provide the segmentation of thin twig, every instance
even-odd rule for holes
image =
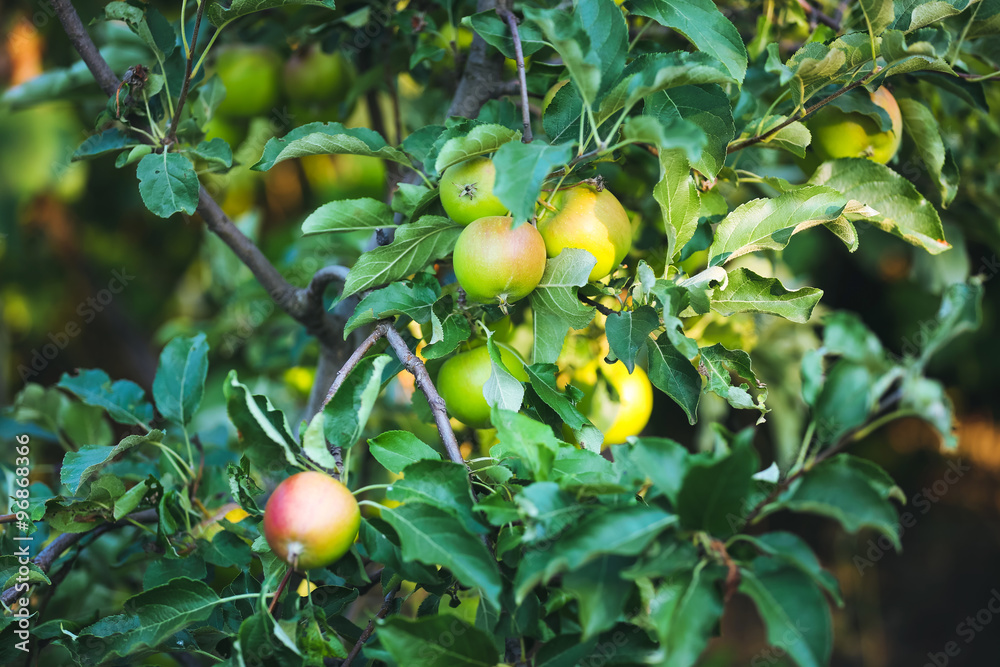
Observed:
[[[778,483],[775,488],[748,513],[744,521],[744,526],[750,526],[766,507],[776,500],[792,483],[818,464],[841,452],[847,447],[860,439],[861,434],[867,435],[867,427],[875,422],[903,398],[901,390],[897,390],[881,401],[875,413],[863,424],[851,429],[839,438],[836,443],[816,456],[815,460],[808,466],[804,466]],[[809,442],[802,445],[808,446]]]
[[[762,142],[793,123],[804,119],[827,104],[844,94],[868,82],[878,72],[873,72],[859,80],[848,85],[804,110],[801,114],[791,117],[772,129],[764,133],[730,145],[727,149],[727,155]]]
[[[204,0],[201,0],[198,4],[197,12],[187,59],[184,79],[175,109],[175,113],[170,125],[164,144],[169,144],[176,141],[176,133],[190,87],[193,66],[201,23],[203,18],[205,7],[208,3]],[[181,25],[181,30],[185,30],[186,26]]]
[[[16,514],[7,514],[5,515],[0,515],[0,524],[5,524],[14,522],[17,519]]]
[[[90,536],[97,537],[110,530],[131,525],[135,522],[144,523],[151,523],[157,521],[157,512],[151,509],[134,513],[116,522],[103,524],[89,531],[78,533],[63,533],[50,542],[32,561],[42,572],[47,572],[52,565],[65,551],[85,537]],[[5,605],[10,606],[19,594],[15,585],[3,591],[0,601]]]
[[[597,309],[602,314],[606,316],[617,314],[617,311],[603,305],[583,295],[578,293],[578,297],[581,302]]]
[[[388,321],[381,321],[358,347],[352,354],[337,373],[333,382],[322,405],[321,410],[330,402],[345,380],[347,376],[357,365],[374,344],[386,335],[388,330],[392,328],[392,323]]]
[[[104,93],[109,97],[113,97],[118,89],[120,81],[100,52],[87,32],[77,12],[69,0],[52,0],[51,4],[69,39],[93,75],[96,81]]]
[[[815,19],[833,29],[839,32],[840,28],[840,20],[829,16],[824,13],[806,0],[796,0],[800,6],[810,17]]]
[[[505,20],[510,30],[515,52],[521,100],[523,129],[522,143],[529,143],[533,140],[530,119],[530,111],[522,46],[519,34],[517,18],[504,2],[497,5],[496,13]]]
[[[362,647],[372,635],[374,632],[375,622],[380,619],[384,619],[390,612],[395,597],[401,586],[396,585],[385,597],[383,604],[379,610],[369,623],[340,667],[349,667],[354,659],[360,652]]]
[[[410,351],[406,343],[397,331],[391,326],[386,329],[387,340],[398,358],[405,368],[414,376],[416,385],[425,395],[433,413],[440,436],[450,459],[455,462],[466,464],[459,448],[458,442],[447,415],[445,402],[436,389],[424,364],[414,353]]]

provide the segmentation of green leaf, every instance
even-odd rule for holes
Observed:
[[[826,590],[838,605],[842,607],[843,603],[838,582],[832,574],[823,568],[810,546],[801,538],[794,534],[782,531],[777,531],[758,536],[742,535],[737,539],[750,543],[765,554],[794,567],[810,577],[814,582]]]
[[[584,448],[592,451],[599,452],[603,439],[603,434],[589,419],[578,410],[576,406],[565,393],[559,390],[557,382],[558,367],[554,364],[537,364],[525,367],[533,389],[540,399],[553,410],[566,425],[573,430],[574,434]]]
[[[567,12],[560,8],[542,9],[527,6],[524,10],[525,17],[539,27],[546,39],[559,54],[575,86],[586,103],[591,104],[597,100],[600,94],[611,86],[623,67],[628,43],[627,27],[620,11],[610,0],[578,0],[575,4],[575,11]]]
[[[586,522],[582,522],[562,535],[548,550],[527,551],[518,569],[515,579],[515,595],[519,604],[535,586],[545,583],[560,573],[577,569],[602,555],[635,555],[642,552],[660,533],[677,522],[676,516],[650,506],[635,505],[605,509],[593,513]]]
[[[494,412],[492,422],[497,431],[498,443],[490,449],[490,457],[500,460],[510,457],[519,459],[532,474],[533,479],[540,481],[547,480],[560,445],[549,426],[535,421],[524,415],[518,413],[499,410]]]
[[[659,205],[663,219],[667,238],[666,256],[670,258],[676,257],[694,234],[697,226],[701,204],[697,189],[687,161],[679,150],[660,151],[660,179],[653,189],[653,196]]]
[[[870,37],[864,33],[852,33],[843,36],[826,45],[819,42],[808,42],[788,60],[785,65],[773,65],[772,60],[777,60],[777,43],[769,44],[768,70],[779,74],[781,84],[786,86],[790,91],[793,104],[800,105],[831,83],[849,83],[861,73],[858,69],[872,60]]]
[[[176,337],[167,344],[160,355],[159,365],[153,384],[153,394],[158,411],[168,419],[182,425],[188,424],[201,403],[208,370],[208,345],[204,334],[199,334],[193,337]]]
[[[950,248],[950,244],[944,240],[944,234],[940,219],[934,208],[916,189],[910,182],[887,167],[863,158],[843,158],[823,163],[810,178],[810,184],[826,186],[842,193],[843,197],[859,202],[866,207],[857,213],[846,211],[846,217],[853,221],[863,221],[894,235],[933,254],[938,254]]]
[[[408,619],[397,615],[381,621],[377,627],[379,641],[398,664],[416,667],[492,667],[498,663],[499,655],[491,636],[478,628],[469,625],[459,617],[451,614],[421,616],[416,619]]]
[[[427,459],[412,463],[403,470],[403,478],[392,483],[386,494],[388,499],[405,503],[422,502],[449,513],[459,520],[469,532],[475,534],[485,532],[483,527],[473,518],[473,500],[469,479],[468,469],[465,465],[449,461]]]
[[[523,522],[524,530],[521,543],[530,545],[539,544],[544,550],[564,530],[576,522],[586,510],[576,499],[565,492],[554,482],[536,482],[523,488],[514,498],[518,515],[517,520]]]
[[[743,506],[751,489],[752,475],[759,469],[759,459],[750,437],[739,440],[730,452],[720,458],[710,459],[692,459],[687,468],[677,498],[677,511],[683,528],[691,530],[704,530],[717,537],[727,537],[740,527]]]
[[[449,167],[476,156],[495,152],[506,143],[520,139],[522,133],[497,124],[485,124],[476,126],[465,136],[454,137],[445,142],[438,153],[435,165],[435,171],[440,174]]]
[[[842,195],[835,186],[821,187],[817,186],[805,187],[784,193],[775,198],[751,200],[735,209],[720,222],[715,233],[715,238],[709,250],[710,265],[720,265],[748,253],[764,249],[783,249],[794,233],[810,227],[835,221],[841,218],[847,205],[846,195]]]
[[[424,338],[427,343],[422,352],[423,356],[429,360],[439,359],[452,353],[462,343],[468,340],[471,335],[471,328],[465,313],[453,306],[453,299],[450,297],[437,301],[431,313],[432,336],[428,339],[425,328],[423,330]]]
[[[660,327],[660,319],[655,309],[649,306],[641,306],[633,311],[623,310],[607,317],[605,327],[611,353],[626,366],[631,375],[635,366],[635,358],[638,353],[649,341],[651,333]]]
[[[209,141],[203,141],[193,148],[189,149],[190,153],[203,160],[215,163],[227,168],[231,167],[233,163],[233,155],[232,150],[228,143],[222,138],[216,137]]]
[[[19,583],[40,583],[51,584],[50,580],[42,569],[29,559],[25,564],[21,564],[19,556],[9,555],[2,555],[0,559],[0,589],[5,590]],[[21,573],[21,567],[27,568],[27,574]]]
[[[655,489],[662,492],[675,507],[689,463],[690,456],[686,448],[674,441],[666,438],[638,437],[633,440],[631,447],[624,451],[629,470],[644,478],[648,478],[653,484]],[[619,448],[615,450],[617,460],[618,453],[623,450]]]
[[[374,438],[369,439],[369,450],[371,454],[384,468],[394,473],[401,473],[404,468],[413,463],[424,460],[440,461],[440,454],[409,431],[386,431]]]
[[[723,603],[716,585],[717,577],[712,576],[703,569],[695,569],[690,582],[668,580],[660,585],[650,603],[649,614],[654,625],[661,644],[668,657],[662,664],[666,667],[684,667],[695,664],[705,648],[722,613]]]
[[[889,24],[891,28],[907,32],[911,32],[917,29],[937,22],[943,19],[960,13],[976,2],[976,0],[894,0],[893,4],[895,8],[895,19]]]
[[[628,564],[627,558],[603,554],[582,567],[564,574],[561,584],[561,589],[578,600],[580,624],[582,629],[582,640],[586,640],[614,627],[623,611],[628,598],[633,588],[632,582],[623,580],[618,573]]]
[[[516,55],[514,46],[509,27],[497,14],[493,9],[463,17],[462,25],[470,27],[488,43],[502,53],[506,58],[514,59]],[[530,22],[525,22],[518,26],[518,31],[523,55],[526,57],[545,47],[546,43],[540,30]]]
[[[935,83],[958,93],[960,97],[965,97],[973,90],[976,98],[982,98],[982,88],[972,82],[966,83],[956,77],[952,68],[932,44],[916,39],[909,45],[903,32],[896,30],[887,30],[881,37],[881,55],[887,64],[871,81],[869,85],[878,86],[882,84],[886,77],[918,72],[937,73]],[[985,99],[969,100],[970,104],[985,104]]]
[[[942,207],[946,208],[953,200],[958,191],[959,173],[952,152],[945,146],[941,134],[941,130],[932,112],[926,106],[914,99],[900,97],[898,101],[903,120],[903,127],[906,133],[912,140],[917,153],[932,179],[937,185]]]
[[[81,630],[78,638],[66,642],[73,650],[81,653],[87,663],[96,664],[127,656],[144,649],[155,648],[171,637],[189,627],[207,620],[215,607],[220,603],[220,598],[206,583],[181,577],[160,586],[139,593],[125,602],[125,613],[105,617]]]
[[[392,209],[383,202],[368,197],[358,199],[336,200],[322,205],[306,218],[302,225],[303,234],[308,235],[329,232],[367,231],[379,228],[388,228],[395,227]]]
[[[706,145],[699,158],[690,165],[707,176],[716,176],[725,164],[727,146],[735,134],[735,127],[729,99],[724,90],[717,84],[676,87],[655,93],[646,99],[644,103],[643,113],[659,118],[663,122],[675,118],[681,118],[700,127],[706,135]],[[661,161],[661,180],[663,170]]]
[[[838,455],[817,465],[805,475],[792,482],[789,488],[773,503],[765,508],[761,515],[766,515],[781,509],[816,514],[837,520],[849,533],[855,533],[864,528],[872,528],[886,535],[897,549],[901,549],[897,512],[885,495],[880,484],[874,485],[868,474],[854,466],[849,456]]]
[[[982,282],[978,279],[974,279],[967,283],[957,283],[949,287],[945,292],[936,315],[934,331],[924,340],[920,355],[920,361],[923,365],[948,342],[961,334],[978,329],[982,322],[982,301],[984,293]]]
[[[530,296],[534,317],[533,321],[534,333],[533,363],[554,363],[558,357],[569,329],[583,329],[593,320],[594,310],[579,301],[578,288],[586,285],[596,260],[592,254],[585,250],[567,247],[555,257],[548,260],[541,280]]]
[[[116,126],[86,138],[71,156],[73,161],[92,158],[116,152],[139,145],[137,141],[125,135]]]
[[[362,299],[344,327],[345,339],[353,331],[359,327],[373,323],[385,318],[405,315],[420,323],[430,322],[433,307],[440,296],[440,285],[433,275],[421,273],[416,275],[412,281],[394,282],[385,287],[371,292]]]
[[[256,171],[267,171],[280,161],[312,155],[339,154],[352,154],[386,159],[397,162],[408,167],[412,165],[407,156],[397,148],[388,145],[384,138],[377,132],[368,128],[348,128],[340,123],[315,122],[297,128],[280,138],[272,138],[267,141],[261,159],[250,168]],[[248,2],[252,0],[236,0]]]
[[[394,508],[382,507],[381,512],[383,517],[396,531],[400,538],[403,559],[445,567],[464,585],[478,588],[485,599],[497,605],[502,588],[502,582],[497,563],[480,540],[461,526],[451,514],[426,503],[411,503]]]
[[[326,437],[327,421],[325,409],[313,415],[301,437],[303,454],[311,460],[323,467],[332,470],[337,470],[341,467],[336,459],[330,451]]]
[[[759,558],[753,562],[755,572],[742,568],[739,590],[753,600],[761,617],[766,625],[769,643],[784,650],[802,667],[822,667],[828,664],[832,650],[832,624],[829,608],[825,599],[810,577],[797,568],[786,565],[774,564],[768,558]]]
[[[670,341],[668,335],[661,335],[655,340],[648,340],[647,347],[649,358],[649,378],[652,384],[676,402],[684,411],[691,425],[697,422],[697,411],[702,389],[702,378],[689,359],[679,352]]]
[[[742,38],[733,23],[722,14],[712,0],[629,0],[628,7],[630,13],[648,17],[662,25],[674,29],[690,41],[699,51],[715,57],[725,66],[736,84],[742,84],[747,68],[747,52]]]
[[[652,144],[660,151],[678,149],[693,163],[699,160],[706,140],[703,130],[695,124],[679,118],[663,118],[647,115],[627,117],[621,128],[623,141]]]
[[[207,16],[213,25],[220,28],[230,22],[249,14],[273,8],[300,5],[309,5],[325,7],[331,10],[335,9],[335,0],[235,0],[227,7],[218,1],[214,2],[208,7]]]
[[[749,355],[742,349],[728,350],[721,343],[701,349],[698,367],[699,373],[708,379],[706,389],[726,399],[732,407],[743,409],[757,409],[761,414],[758,424],[764,421],[764,416],[768,411],[764,404],[767,396],[767,390],[764,384],[758,380],[752,369]]]
[[[445,217],[428,215],[398,228],[393,242],[364,253],[350,270],[344,286],[343,297],[398,280],[421,270],[432,262],[449,254],[452,250],[459,235],[464,228]]]
[[[759,147],[785,150],[801,158],[805,157],[806,153],[805,149],[811,142],[811,133],[802,122],[795,121],[777,131],[773,131],[788,120],[787,116],[777,115],[769,115],[762,119],[751,122],[737,140],[742,141],[753,136],[768,135],[765,139],[757,143]]]
[[[290,433],[290,429],[283,413],[272,405],[269,399],[264,396],[251,394],[249,388],[239,382],[236,371],[231,370],[223,387],[227,412],[238,433],[241,444],[246,448],[246,455],[257,465],[272,469],[277,462],[283,459],[288,466],[300,467],[296,454],[300,448]]]
[[[894,4],[893,0],[859,0],[859,6],[867,23],[868,31],[873,37],[877,37],[882,34],[885,30],[894,20]]]
[[[520,381],[513,376],[502,361],[498,347],[492,338],[492,334],[488,334],[486,345],[491,363],[491,373],[483,387],[483,394],[489,407],[514,412],[519,411],[523,402],[524,394],[524,388]]]
[[[806,287],[791,291],[786,290],[777,278],[765,278],[746,268],[741,267],[729,272],[728,283],[724,288],[717,288],[712,297],[712,309],[725,316],[743,312],[760,312],[780,316],[795,322],[804,323],[808,321],[815,306],[823,295],[822,290]]]
[[[155,8],[145,11],[141,8],[119,1],[109,3],[105,7],[105,17],[109,20],[121,20],[152,50],[158,60],[163,60],[172,54],[176,46],[177,36],[171,24]]]
[[[500,200],[510,210],[516,224],[533,218],[535,214],[536,201],[541,193],[542,184],[551,172],[569,162],[572,156],[572,144],[549,145],[537,140],[529,144],[514,141],[506,143],[497,150],[493,158],[496,171],[494,193]]]
[[[324,409],[325,417],[324,426],[326,439],[335,445],[346,449],[352,447],[360,438],[381,389],[382,371],[392,358],[388,355],[383,354],[365,357],[352,369],[337,392]]]
[[[878,376],[873,370],[865,366],[842,359],[835,363],[827,373],[822,387],[815,401],[814,410],[814,419],[817,425],[816,432],[816,440],[822,445],[830,445],[855,428],[863,424],[876,406],[877,396],[873,395],[873,388]]]
[[[178,212],[193,214],[197,208],[200,184],[193,163],[186,157],[177,153],[150,153],[140,160],[137,170],[139,181],[139,190],[145,205],[151,212],[160,217],[166,218]]]
[[[627,82],[625,108],[629,109],[655,93],[669,89],[692,85],[718,84],[723,85],[737,82],[723,63],[707,53],[699,52],[692,53],[676,51],[667,53],[647,54],[635,59],[625,70],[623,78]]]
[[[127,380],[119,380],[112,383],[109,377],[102,369],[81,370],[74,376],[64,373],[57,386],[74,394],[86,404],[99,407],[107,411],[110,417],[118,423],[129,425],[135,424],[147,428],[153,417],[153,406],[146,401],[144,390],[135,383]]]

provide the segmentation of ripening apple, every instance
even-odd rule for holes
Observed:
[[[615,196],[606,189],[599,189],[590,183],[582,183],[569,189],[556,192],[548,202],[555,210],[543,208],[538,218],[538,230],[544,241],[548,257],[554,257],[566,248],[577,248],[589,251],[598,260],[588,277],[590,281],[601,280],[620,265],[631,246],[631,229],[627,213]]]
[[[278,102],[281,64],[277,53],[267,47],[239,45],[221,49],[215,60],[214,68],[226,88],[226,94],[216,111],[219,115],[230,117],[248,117],[265,114],[272,110]]]
[[[340,52],[326,53],[317,44],[295,52],[284,65],[282,82],[285,94],[290,102],[290,112],[296,124],[300,125],[316,121],[345,121],[351,114],[354,106],[348,107],[345,103],[355,76],[353,66]]]
[[[440,368],[436,386],[441,396],[445,401],[449,414],[463,423],[474,428],[489,428],[491,410],[484,396],[483,388],[492,373],[492,365],[487,346],[479,346],[451,357]],[[514,350],[503,344],[497,344],[501,360],[505,368],[518,380],[524,382],[529,379],[524,369],[524,362]]]
[[[478,157],[453,165],[445,171],[440,181],[440,197],[442,205],[450,218],[459,224],[466,225],[482,217],[506,215],[508,208],[493,194],[496,172],[495,166],[490,158]]]
[[[358,504],[351,492],[340,482],[325,474],[313,471],[294,474],[279,484],[268,501],[264,511],[263,528],[265,537],[274,554],[300,571],[304,571],[332,564],[344,555],[355,541],[360,525],[360,512]]]
[[[507,216],[493,216],[481,218],[470,224],[462,231],[456,243],[453,254],[454,269],[458,283],[465,291],[470,300],[482,303],[498,303],[502,308],[526,296],[533,291],[540,281],[544,271],[546,259],[546,247],[539,232],[528,222],[512,230],[512,218]]]
[[[808,127],[812,135],[811,147],[822,161],[847,157],[864,157],[884,165],[895,155],[900,146],[902,135],[902,116],[896,100],[886,88],[882,87],[870,95],[873,102],[887,112],[891,120],[891,129],[883,132],[875,119],[860,113],[847,113],[829,105],[816,112]]]

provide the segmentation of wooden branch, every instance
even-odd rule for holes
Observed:
[[[176,132],[190,87],[191,77],[200,28],[207,2],[203,0],[199,2],[186,64],[185,74],[181,90],[176,104],[175,113],[168,130],[167,139],[164,143],[168,144],[176,142]],[[187,28],[181,25],[181,31]]]
[[[65,551],[85,537],[90,536],[97,537],[113,529],[133,525],[132,521],[143,523],[151,523],[157,521],[157,512],[151,509],[134,513],[117,522],[103,524],[89,531],[78,533],[63,533],[50,542],[32,561],[37,566],[44,572],[48,571],[52,565]],[[17,592],[16,585],[4,590],[0,599],[4,605],[10,606],[17,597],[27,597],[26,593]]]
[[[803,120],[822,107],[844,94],[868,82],[878,72],[876,71],[848,85],[804,110],[801,114],[791,117],[774,128],[760,135],[754,136],[742,141],[730,144],[727,149],[727,155],[762,142],[766,140],[781,130],[795,122]]]
[[[348,375],[377,341],[386,336],[388,331],[393,329],[392,321],[383,320],[378,323],[369,335],[352,354],[337,373],[333,383],[330,387],[325,399],[322,404],[321,409],[327,405],[342,385]]]
[[[499,16],[506,21],[511,34],[515,52],[515,59],[517,66],[521,103],[523,130],[522,143],[529,143],[533,140],[530,119],[530,109],[529,105],[523,51],[517,24],[517,18],[504,2],[498,5],[496,11]]]
[[[360,652],[361,648],[374,633],[374,626],[376,621],[384,618],[388,615],[395,597],[401,586],[397,586],[391,589],[384,599],[382,606],[362,633],[347,657],[341,665],[341,667],[349,667],[354,659]]]
[[[5,524],[14,522],[16,519],[16,514],[6,514],[4,515],[0,515],[0,524]]]
[[[453,116],[476,117],[483,104],[492,97],[494,88],[500,83],[500,63],[491,61],[486,43],[477,32],[473,37],[466,63],[452,102],[447,113],[448,117]],[[496,0],[477,0],[477,13],[496,9]]]
[[[120,84],[120,80],[103,57],[87,32],[77,12],[69,0],[52,0],[51,4],[73,46],[78,52],[104,93],[109,97],[113,97],[116,93]]]
[[[424,364],[409,348],[398,332],[391,326],[386,329],[386,336],[390,345],[405,368],[414,376],[416,385],[425,395],[432,410],[439,433],[450,459],[455,462],[465,465],[465,461],[461,454],[456,437],[447,415],[445,402],[436,389]]]

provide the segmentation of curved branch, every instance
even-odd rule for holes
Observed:
[[[37,566],[44,572],[48,571],[54,562],[68,549],[85,537],[90,536],[97,537],[116,528],[133,525],[132,522],[151,523],[157,521],[157,514],[155,510],[151,509],[134,513],[117,522],[103,524],[89,531],[78,533],[63,533],[50,542],[32,561]],[[15,585],[3,591],[0,601],[6,606],[10,606],[18,595]]]
[[[378,340],[386,336],[388,330],[392,330],[392,323],[389,321],[381,321],[375,327],[371,333],[359,346],[352,354],[337,373],[333,382],[320,409],[324,408],[330,402],[345,380],[348,374],[354,369],[364,356]]]
[[[445,402],[436,389],[424,364],[408,347],[406,343],[394,327],[388,326],[385,334],[390,345],[403,366],[414,376],[416,385],[425,395],[433,413],[441,439],[451,460],[464,465],[465,461],[459,448],[458,442],[447,415]]]
[[[533,139],[530,121],[530,112],[523,53],[521,41],[519,34],[517,18],[506,4],[506,2],[502,2],[496,9],[497,14],[506,22],[510,30],[515,52],[515,59],[517,67],[521,101],[523,131],[522,138],[522,143],[530,143]]]
[[[340,667],[349,667],[364,645],[374,632],[374,627],[376,620],[385,618],[388,614],[391,608],[395,597],[401,586],[397,586],[391,589],[384,599],[382,606],[369,623]]]
[[[742,141],[730,144],[727,148],[727,155],[762,142],[774,135],[781,130],[795,122],[803,120],[816,111],[842,95],[866,83],[878,73],[874,71],[864,77],[848,85],[804,110],[801,114],[790,117],[777,126],[762,134],[754,136]]]

